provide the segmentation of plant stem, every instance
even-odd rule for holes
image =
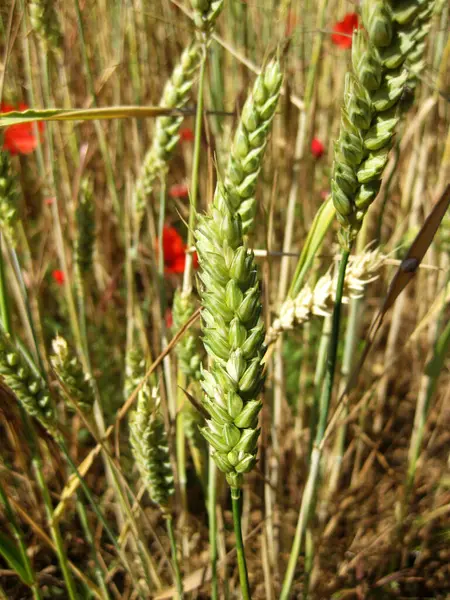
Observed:
[[[289,599],[302,542],[314,504],[319,478],[322,444],[327,423],[329,409],[333,388],[336,364],[339,335],[342,300],[346,269],[351,249],[344,249],[342,253],[339,268],[335,302],[332,319],[332,329],[324,384],[320,400],[319,417],[313,450],[311,456],[309,473],[302,499],[296,531],[285,576],[281,593],[280,600],[285,600]]]
[[[77,510],[85,536],[91,547],[94,561],[94,570],[96,578],[105,600],[110,600],[110,595],[108,591],[104,572],[100,564],[97,554],[95,540],[88,518],[87,511],[85,506],[78,496],[77,501]]]
[[[78,600],[78,596],[72,576],[70,572],[68,562],[59,527],[53,519],[53,508],[49,491],[43,474],[41,460],[35,456],[32,461],[35,473],[36,480],[41,491],[44,503],[50,530],[54,541],[59,562],[67,589],[70,600]]]
[[[3,237],[0,231],[0,306],[1,318],[5,331],[10,332],[11,330],[11,322],[10,317],[8,297],[6,285],[5,272],[5,265],[4,265],[2,249],[3,243]]]
[[[57,440],[59,446],[69,465],[80,482],[82,488],[97,517],[104,528],[106,533],[111,541],[127,570],[137,590],[141,590],[133,574],[133,570],[123,550],[118,543],[116,537],[112,531],[91,493],[88,487],[78,469],[72,460],[66,445],[62,437]]]
[[[174,571],[175,578],[175,582],[179,599],[183,599],[183,586],[181,574],[178,560],[178,556],[176,542],[173,525],[173,519],[170,514],[165,516],[166,522],[167,530],[170,542],[172,559],[172,563]]]
[[[232,509],[234,530],[236,539],[236,547],[238,566],[242,596],[243,600],[250,600],[251,597],[250,593],[244,545],[242,536],[240,503],[241,493],[240,489],[235,488],[231,488]]]
[[[316,434],[316,444],[318,445],[322,442],[327,422],[328,414],[333,388],[338,347],[342,300],[345,277],[346,270],[350,254],[350,248],[342,251],[339,269],[336,293],[332,321],[332,329],[329,352],[327,362],[327,368],[324,385],[324,392],[321,399],[319,422]]]
[[[209,535],[210,549],[211,571],[211,600],[218,600],[217,558],[218,560],[217,545],[217,520],[216,516],[217,478],[217,469],[216,464],[210,452],[208,456],[208,501]]]
[[[0,500],[3,505],[5,513],[9,526],[15,537],[18,544],[23,562],[28,576],[33,582],[30,586],[32,590],[34,600],[41,600],[41,596],[36,578],[36,575],[31,564],[30,559],[27,553],[25,543],[22,532],[16,520],[7,495],[0,480]]]
[[[194,152],[191,178],[190,201],[190,207],[188,227],[188,237],[187,244],[188,248],[192,246],[194,239],[194,234],[195,220],[197,212],[198,184],[198,177],[200,158],[200,150],[203,119],[204,93],[204,85],[206,61],[206,45],[204,44],[202,49],[203,55],[200,69],[195,128]],[[193,255],[189,252],[186,256],[185,267],[183,281],[183,292],[188,293],[191,289]]]

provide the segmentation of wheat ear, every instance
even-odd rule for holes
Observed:
[[[341,115],[340,136],[335,145],[335,153],[331,186],[336,215],[340,225],[339,239],[342,247],[348,249],[358,233],[366,212],[378,193],[395,129],[401,115],[401,100],[407,85],[414,80],[414,72],[420,69],[424,41],[434,1],[426,0],[396,4],[381,0],[365,0],[363,7],[363,21],[365,28],[354,33],[352,52],[353,72],[346,75],[344,95],[344,104]]]
[[[57,11],[54,0],[32,0],[29,4],[30,23],[32,28],[36,33],[48,49],[61,49],[63,42],[63,37]]]
[[[330,269],[326,274],[319,278],[316,284],[312,287],[306,284],[294,299],[289,298],[281,305],[278,315],[267,332],[266,343],[273,343],[282,332],[290,330],[308,321],[313,315],[326,317],[331,315],[335,300],[337,281],[337,273],[332,274]],[[367,285],[378,278],[378,272],[387,258],[377,249],[359,255],[350,257],[344,280],[343,303],[347,303],[349,298],[359,298]]]
[[[95,400],[94,392],[92,384],[92,380],[84,371],[76,355],[71,353],[66,340],[63,337],[59,336],[53,340],[52,345],[53,353],[50,359],[53,368],[64,387],[64,392],[68,394],[70,400],[74,402],[83,412],[88,413],[92,410]]]
[[[56,415],[47,385],[42,378],[27,362],[22,354],[16,346],[9,335],[0,328],[0,374],[3,378],[6,384],[14,393],[29,415],[36,418],[51,434],[57,437],[57,426]]]
[[[264,326],[260,317],[261,311],[260,289],[254,256],[244,243],[243,220],[240,213],[245,199],[252,199],[267,137],[267,131],[275,110],[278,91],[281,84],[281,74],[278,61],[272,61],[260,75],[253,91],[253,100],[248,101],[233,146],[233,153],[225,180],[217,185],[212,206],[208,214],[199,218],[196,235],[201,271],[202,326],[204,347],[212,360],[211,369],[202,371],[203,403],[211,418],[201,432],[214,449],[213,457],[219,469],[224,472],[231,489],[238,489],[242,486],[243,474],[251,470],[255,463],[259,431],[257,427],[258,415],[262,405],[258,397],[263,381],[261,361],[265,351],[264,340]],[[266,100],[265,109],[258,103],[263,96]],[[238,188],[237,181],[242,181],[244,187]]]
[[[164,108],[180,109],[184,108],[190,97],[190,93],[196,77],[197,72],[204,58],[208,40],[213,29],[217,18],[223,7],[223,0],[193,2],[195,20],[200,33],[183,52],[179,61],[164,88],[160,103]],[[135,226],[138,231],[145,210],[145,197],[150,194],[157,178],[164,175],[167,168],[167,164],[179,140],[179,132],[184,115],[177,115],[158,117],[156,121],[155,132],[151,146],[145,157],[140,175],[136,183],[134,199]]]
[[[169,510],[169,501],[174,492],[174,478],[170,461],[168,441],[163,419],[160,412],[158,391],[154,387],[150,397],[145,393],[139,394],[136,409],[130,418],[130,438],[131,448],[142,479],[145,484],[152,499],[164,511]]]
[[[200,353],[198,332],[190,330],[185,333],[176,346],[176,352],[180,367],[182,371],[189,380],[196,380],[200,379],[200,375],[201,357]],[[187,293],[177,289],[174,296],[173,307],[173,333],[177,332],[185,325],[196,309],[194,298],[190,291]]]
[[[15,230],[17,218],[17,212],[16,208],[18,195],[16,179],[12,171],[11,162],[8,153],[0,151],[0,232],[3,234],[10,245],[14,247],[16,240],[16,232]]]

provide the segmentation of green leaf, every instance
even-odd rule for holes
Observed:
[[[23,111],[13,111],[6,113],[2,113],[0,117],[0,127],[4,127],[36,121],[68,121],[79,120],[84,121],[88,120],[109,119],[156,117],[164,115],[180,115],[188,113],[190,110],[148,106],[146,107],[136,106],[116,106],[111,107],[84,109],[30,109]]]
[[[320,249],[325,236],[329,229],[333,221],[336,212],[330,195],[318,211],[314,219],[308,234],[299,259],[289,292],[289,296],[293,298],[299,293],[314,258]]]
[[[24,561],[20,550],[12,540],[1,532],[0,533],[0,553],[10,567],[20,578],[25,584],[31,587],[33,584],[33,580]]]

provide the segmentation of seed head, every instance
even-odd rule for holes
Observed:
[[[139,395],[136,409],[130,418],[130,439],[131,449],[143,481],[146,485],[152,500],[164,510],[168,510],[170,498],[174,492],[174,482],[173,473],[170,461],[168,441],[163,419],[160,413],[158,391],[154,388],[150,399],[145,395]]]
[[[70,400],[74,402],[84,412],[88,413],[92,410],[95,399],[91,377],[84,373],[83,369],[77,357],[70,352],[67,342],[63,337],[59,336],[52,341],[53,354],[50,358],[51,363],[58,377],[64,386],[64,390],[68,395]]]
[[[17,192],[16,179],[13,174],[11,166],[10,158],[7,152],[0,151],[0,229],[10,245],[15,245],[16,239],[15,227],[17,218],[16,208],[17,202]]]
[[[23,406],[26,411],[31,417],[35,417],[52,435],[57,436],[57,426],[55,410],[46,384],[40,375],[33,369],[29,365],[22,354],[15,345],[10,336],[0,329],[0,374],[3,378],[6,384],[14,393]]]

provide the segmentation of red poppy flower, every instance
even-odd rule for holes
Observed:
[[[170,329],[173,327],[173,314],[171,309],[169,308],[167,308],[165,314],[165,318],[166,326],[169,330]]]
[[[183,127],[185,128],[181,128],[179,133],[181,142],[182,141],[191,142],[195,140],[195,135],[192,129],[187,127]]]
[[[183,241],[177,230],[173,227],[166,226],[163,230],[163,245],[165,269],[166,273],[183,273],[184,271],[186,258],[186,246]],[[196,253],[193,254],[193,265],[196,269],[198,265],[198,258]]]
[[[52,272],[52,276],[55,282],[59,285],[63,285],[65,280],[64,272],[60,270],[55,270]]]
[[[173,198],[183,198],[188,197],[189,193],[188,192],[188,188],[186,184],[175,184],[170,187],[169,192],[169,196]]]
[[[347,49],[351,48],[352,44],[352,39],[353,31],[358,28],[359,19],[357,13],[349,13],[345,15],[343,20],[336,23],[333,28],[333,33],[331,37],[332,43],[342,48]]]
[[[318,160],[324,153],[325,149],[324,144],[316,137],[312,139],[311,146],[311,152]]]
[[[4,138],[3,149],[10,152],[10,154],[28,154],[34,151],[38,144],[38,140],[35,134],[35,127],[34,123],[28,122],[9,126],[4,129]],[[19,111],[23,111],[29,108],[26,104],[21,103],[16,107],[3,103],[0,106],[0,113],[6,113],[18,110]],[[45,125],[40,121],[37,126],[39,133],[42,133]]]

